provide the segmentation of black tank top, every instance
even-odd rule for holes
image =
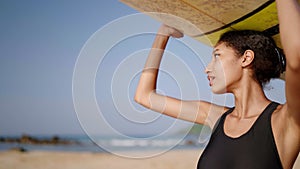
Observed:
[[[265,109],[252,126],[249,131],[242,135],[236,138],[232,138],[228,136],[224,133],[224,123],[226,116],[232,112],[234,108],[232,108],[222,115],[217,126],[214,131],[207,146],[203,152],[198,162],[197,169],[283,169],[279,156],[275,142],[271,126],[271,115],[278,105],[278,103],[272,102]]]

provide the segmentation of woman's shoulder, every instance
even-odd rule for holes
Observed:
[[[231,109],[233,108],[225,105],[224,105],[213,103],[205,101],[199,101],[200,106],[200,110],[201,109],[205,111],[207,115],[206,124],[210,126],[211,127],[213,127],[217,121],[218,121],[220,117]]]
[[[288,166],[288,164],[292,164],[292,162],[297,156],[300,150],[300,130],[299,126],[295,123],[295,121],[288,112],[288,107],[287,103],[283,104],[279,104],[272,114],[271,123],[273,134],[282,163],[286,166]]]

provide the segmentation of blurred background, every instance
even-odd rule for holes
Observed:
[[[114,148],[149,147],[154,146],[170,148],[180,144],[186,146],[193,145],[203,147],[208,139],[210,130],[193,124],[173,119],[145,109],[133,101],[134,92],[139,76],[157,30],[160,24],[146,15],[138,12],[116,0],[106,0],[102,1],[90,0],[58,0],[46,1],[28,0],[24,1],[16,0],[0,0],[0,16],[1,20],[0,35],[0,135],[4,143],[0,144],[1,151],[19,145],[32,149],[38,148],[24,143],[20,138],[28,142],[50,139],[56,141],[61,139],[86,140],[92,141],[102,148],[107,149]],[[229,106],[233,106],[233,100],[231,95],[216,96],[211,93],[204,72],[205,66],[209,61],[212,49],[188,37],[180,39],[171,39],[166,51],[166,55],[163,60],[158,86],[159,92],[174,97],[191,100],[202,99]],[[267,95],[276,101],[284,103],[284,82],[280,80],[273,80],[266,88]],[[95,150],[93,146],[82,148],[75,146],[69,150]],[[96,104],[97,110],[90,108],[89,104]],[[55,147],[39,146],[43,149],[55,149]],[[12,143],[8,144],[6,138],[10,138]],[[94,55],[92,59],[87,51]],[[63,146],[56,149],[67,149]],[[191,138],[186,140],[188,134]]]

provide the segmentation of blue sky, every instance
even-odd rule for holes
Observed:
[[[74,133],[78,133],[82,132],[81,128],[74,112],[72,100],[72,74],[77,57],[83,45],[92,34],[107,23],[122,16],[137,12],[116,1],[106,1],[108,2],[93,0],[88,1],[72,0],[61,0],[46,1],[30,0],[26,1],[10,0],[4,0],[0,2],[0,16],[1,20],[0,37],[0,75],[1,79],[0,90],[0,110],[1,114],[0,127],[0,134],[9,134],[32,133],[37,134]]]
[[[134,103],[132,99],[139,73],[146,58],[147,52],[151,46],[154,34],[160,24],[142,13],[137,16],[141,19],[136,19],[136,11],[116,0],[107,0],[103,1],[93,0],[86,1],[80,0],[56,0],[48,1],[28,0],[24,1],[10,0],[1,0],[0,5],[0,60],[0,135],[13,135],[26,133],[31,134],[84,134],[85,125],[93,125],[93,119],[88,112],[82,117],[75,111],[72,96],[73,74],[84,47],[87,47],[94,37],[106,37],[97,41],[97,49],[104,48],[107,43],[118,37],[118,33],[135,29],[148,31],[141,34],[131,35],[115,43],[108,51],[103,59],[98,65],[95,80],[95,90],[98,105],[101,110],[100,121],[95,121],[100,127],[91,126],[96,134],[110,134],[107,127],[126,135],[144,134],[157,135],[173,127],[175,132],[191,124],[179,121],[178,127],[173,126],[178,122],[147,110]],[[211,49],[185,36],[182,40],[171,40],[168,46],[168,51],[161,67],[166,71],[160,75],[159,88],[162,93],[186,99],[202,99],[218,101],[224,101],[229,105],[233,104],[231,98],[222,96],[218,97],[211,95],[203,70],[210,56]],[[276,81],[272,88],[276,100],[282,101],[282,82]],[[183,73],[183,69],[188,72],[191,79],[196,81],[186,81],[187,75]],[[103,35],[106,28],[111,30]],[[131,77],[126,78],[130,73]]]

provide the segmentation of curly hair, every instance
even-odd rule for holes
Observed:
[[[285,70],[285,58],[282,50],[276,46],[275,41],[270,37],[266,35],[262,32],[250,30],[244,30],[240,31],[230,31],[223,34],[220,38],[217,44],[223,43],[227,46],[232,48],[235,52],[237,56],[242,56],[246,50],[252,50],[255,56],[251,66],[254,72],[253,74],[253,78],[258,81],[261,86],[263,86],[269,82],[273,78],[279,78],[281,73]]]

